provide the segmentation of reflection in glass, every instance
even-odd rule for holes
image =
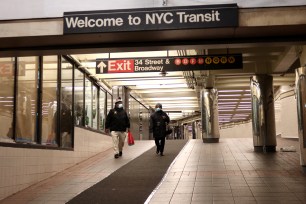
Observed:
[[[98,106],[98,100],[97,96],[98,94],[98,90],[96,86],[91,86],[93,87],[92,96],[92,111],[91,109],[92,113],[92,128],[96,129],[98,128],[97,125],[98,119],[97,121],[98,117],[98,113],[97,115],[98,109],[97,110]]]
[[[12,138],[13,138],[13,117],[14,97],[14,78],[15,80],[14,73],[14,65],[15,63],[14,58],[0,58],[0,88],[1,86],[0,93],[0,142],[13,142]]]
[[[92,127],[92,96],[92,84],[86,77],[85,80],[85,126],[88,127]]]
[[[99,130],[104,131],[105,127],[105,105],[106,93],[102,90],[100,90],[99,103]]]
[[[57,65],[57,56],[43,56],[43,74],[42,78],[43,82],[42,99],[42,144],[52,145],[56,146],[59,144],[56,140],[56,126],[57,120],[55,116],[54,118],[57,108],[57,72],[58,74]]]
[[[77,125],[84,126],[84,112],[83,107],[84,103],[83,99],[84,95],[84,74],[80,71],[77,69],[75,69],[75,83],[74,91],[75,115],[75,124]]]
[[[34,143],[34,133],[36,121],[37,103],[37,87],[38,57],[19,57],[18,60],[18,68],[20,74],[18,78],[18,87],[16,113],[16,141],[30,143]]]
[[[60,122],[60,129],[61,147],[72,147],[72,131],[73,125],[72,110],[72,99],[73,73],[73,66],[68,62],[64,59],[62,59],[62,65],[61,74],[62,78],[61,83],[61,91]]]
[[[112,95],[111,94],[107,92],[107,113],[109,113],[109,112],[113,107],[112,99]]]

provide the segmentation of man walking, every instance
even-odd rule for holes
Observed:
[[[156,154],[159,154],[160,152],[160,156],[164,156],[163,151],[164,153],[165,138],[167,134],[167,125],[169,124],[170,120],[169,116],[162,110],[162,104],[158,103],[157,103],[155,107],[155,111],[150,117],[150,132],[154,134],[153,135],[157,149],[156,150]]]
[[[123,106],[121,98],[120,97],[116,100],[114,109],[111,109],[108,114],[106,118],[105,129],[106,127],[106,133],[110,132],[113,140],[114,156],[116,159],[122,156],[122,152],[124,144],[125,139],[130,127],[130,123],[129,118],[126,112],[123,108]]]

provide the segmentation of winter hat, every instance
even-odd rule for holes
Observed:
[[[157,103],[155,106],[155,108],[159,108],[158,107],[162,109],[162,104],[161,103]]]
[[[121,97],[118,97],[116,100],[115,104],[120,103],[122,103],[122,101]]]

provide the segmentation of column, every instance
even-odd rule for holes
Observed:
[[[251,82],[250,89],[251,87],[252,105],[252,119],[253,135],[254,151],[275,152],[276,148],[276,138],[275,117],[274,102],[273,81],[273,77],[268,75],[256,75],[251,78]]]
[[[306,173],[306,67],[301,67],[297,69],[296,70],[296,85],[297,106],[298,124],[298,129],[300,148],[300,162],[302,166],[304,172]]]
[[[217,101],[218,95],[217,90],[212,88],[208,88],[206,89],[202,89],[200,93],[201,118],[202,124],[202,138],[204,143],[215,143],[219,142],[220,135],[219,131],[218,110],[218,105]]]

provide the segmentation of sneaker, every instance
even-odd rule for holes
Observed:
[[[120,151],[119,154],[120,158],[122,155],[122,151]]]
[[[115,154],[114,157],[114,158],[118,159],[116,158],[119,158],[119,154]]]
[[[164,156],[163,152],[160,152],[160,156]]]
[[[157,148],[156,153],[157,154],[159,154],[159,150]]]

